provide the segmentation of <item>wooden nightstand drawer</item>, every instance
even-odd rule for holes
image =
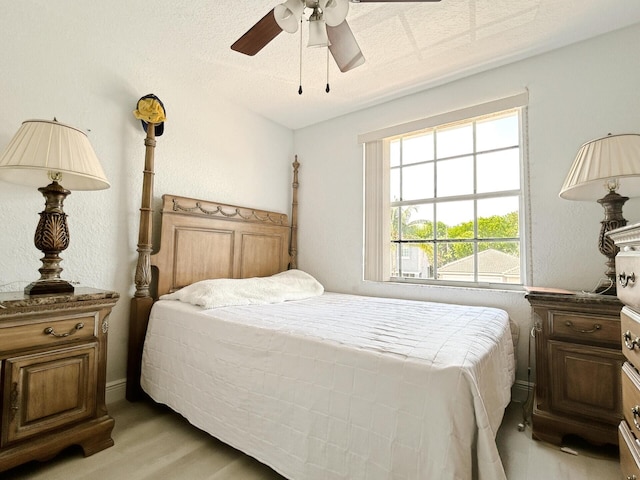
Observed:
[[[96,336],[97,311],[89,314],[83,313],[75,315],[65,315],[44,317],[34,322],[32,318],[28,323],[21,323],[0,326],[0,351],[8,351],[41,346],[53,345],[68,340],[77,340],[90,338]]]
[[[622,478],[629,479],[635,479],[640,480],[640,454],[639,447],[635,438],[629,429],[625,421],[622,421],[619,426],[618,432],[619,436],[620,456],[621,469],[622,473]]]
[[[616,318],[607,317],[582,313],[551,310],[549,313],[551,317],[551,323],[550,327],[549,338],[576,341],[582,341],[590,343],[601,343],[615,345],[620,345],[620,321]]]
[[[624,358],[620,353],[607,348],[592,346],[586,348],[582,345],[550,340],[548,344],[548,352],[550,363],[551,409],[556,412],[562,412],[568,415],[572,415],[579,411],[581,416],[590,418],[611,425],[614,432],[617,425],[622,418],[621,377],[620,371]]]
[[[94,416],[96,411],[97,354],[98,344],[95,342],[46,352],[5,359],[5,375],[4,404],[10,406],[5,412],[5,427],[2,437],[2,446],[30,437],[40,435],[55,428]]]

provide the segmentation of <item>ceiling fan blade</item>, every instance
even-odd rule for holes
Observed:
[[[327,26],[327,33],[330,44],[329,49],[341,72],[346,72],[363,64],[365,59],[355,38],[346,20],[337,26],[333,27]]]
[[[231,46],[232,50],[251,56],[255,55],[280,33],[283,29],[276,22],[274,14],[274,9],[272,9]]]

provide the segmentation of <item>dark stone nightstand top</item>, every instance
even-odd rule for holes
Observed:
[[[74,303],[78,305],[93,303],[115,303],[120,296],[117,292],[101,290],[87,287],[79,287],[72,293],[49,295],[26,295],[22,291],[16,292],[0,292],[0,316],[10,312],[15,313],[24,309],[32,310],[38,307],[45,307],[50,306],[54,309],[57,305]]]

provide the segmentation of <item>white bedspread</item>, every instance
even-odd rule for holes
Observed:
[[[207,310],[177,301],[158,301],[153,307],[143,355],[141,382],[144,390],[156,401],[170,406],[199,428],[254,457],[292,480],[349,479],[506,480],[494,439],[509,398],[516,368],[508,316],[503,310],[328,293],[305,300],[266,305],[236,306]]]

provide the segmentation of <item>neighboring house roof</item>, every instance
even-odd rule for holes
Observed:
[[[493,249],[488,249],[478,253],[478,266],[479,272],[507,275],[519,275],[520,269],[520,259],[512,255]],[[474,272],[473,255],[450,263],[437,269],[439,273],[451,273],[470,274]]]

